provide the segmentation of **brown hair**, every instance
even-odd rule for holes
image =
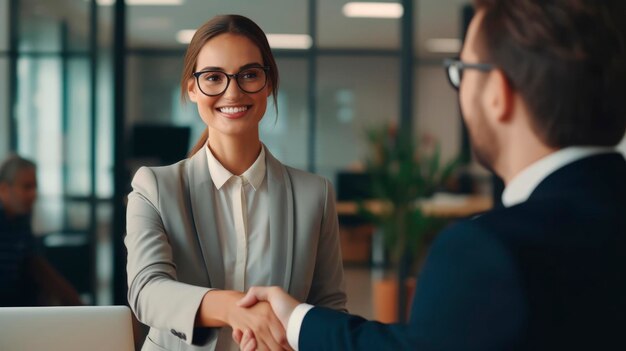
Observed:
[[[593,145],[614,146],[623,138],[626,128],[626,105],[623,101],[626,96],[626,0],[474,0],[476,8],[485,10],[485,16],[480,29],[480,35],[486,46],[487,57],[483,58],[501,69],[512,85],[520,94],[531,112],[533,128],[539,137],[550,147],[564,147],[574,145]]]
[[[188,80],[193,78],[199,53],[205,44],[211,39],[221,34],[227,33],[231,33],[244,36],[250,40],[259,48],[263,60],[263,64],[270,67],[268,76],[271,86],[274,104],[277,111],[277,95],[279,79],[278,68],[265,34],[259,26],[247,17],[232,14],[230,15],[221,15],[214,17],[202,25],[195,33],[186,51],[180,85],[181,85],[181,99],[184,101],[188,100],[187,89]],[[208,138],[208,129],[205,129],[200,138],[190,152],[188,156],[193,155],[205,145]]]

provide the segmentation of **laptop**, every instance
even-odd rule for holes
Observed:
[[[76,306],[74,307],[6,307],[0,308],[0,350],[7,351],[26,351],[37,350],[60,351],[109,351],[113,350],[122,351],[134,351],[133,333],[130,310],[127,306]]]

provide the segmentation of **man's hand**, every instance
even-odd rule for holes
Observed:
[[[300,303],[290,296],[279,287],[252,287],[244,297],[236,303],[238,306],[246,308],[253,308],[261,302],[265,303],[269,303],[274,313],[286,331],[290,317],[293,311]],[[248,329],[242,330],[243,329],[233,328],[233,338],[243,351],[253,351],[258,349],[259,342],[256,338],[255,333]],[[285,341],[280,343],[286,349],[290,349]]]
[[[284,329],[267,302],[259,302],[253,306],[246,308],[239,306],[232,309],[228,316],[228,324],[235,330],[243,331],[248,334],[248,338],[254,338],[253,350],[284,350],[289,348],[288,342]],[[249,344],[247,342],[242,345]]]
[[[249,329],[243,332],[240,330],[233,330],[232,336],[234,341],[239,345],[241,351],[257,351],[257,347],[256,340],[253,334]]]
[[[275,314],[278,318],[286,331],[289,319],[293,311],[300,303],[289,295],[279,287],[252,287],[242,299],[238,303],[239,306],[244,307],[249,307],[254,305],[261,301],[267,301],[271,306]]]
[[[254,344],[251,344],[255,350],[264,351],[268,350],[275,351],[283,350],[289,348],[284,328],[281,322],[275,314],[269,303],[264,301],[258,303],[250,307],[243,307],[238,305],[238,302],[246,296],[242,293],[237,291],[221,290],[211,290],[206,293],[202,301],[197,314],[196,322],[196,326],[213,327],[231,326],[234,332],[240,333],[239,338],[243,335],[242,331],[254,336]],[[248,341],[243,345],[249,345]],[[241,342],[235,338],[235,341]]]

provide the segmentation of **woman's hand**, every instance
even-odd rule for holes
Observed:
[[[239,346],[241,351],[256,351],[257,349],[256,341],[254,337],[250,331],[246,330],[245,332],[238,331],[237,333],[233,332],[233,338]]]
[[[286,337],[285,330],[280,322],[267,302],[261,302],[251,307],[247,308],[236,306],[230,310],[227,321],[230,326],[235,330],[244,331],[243,335],[248,335],[248,339],[254,339],[255,347],[252,349],[261,350],[281,350],[290,349]]]
[[[201,326],[214,327],[231,326],[233,329],[233,335],[242,331],[248,331],[251,338],[255,340],[255,350],[280,350],[289,349],[285,331],[281,323],[275,315],[269,304],[265,302],[261,302],[251,307],[241,307],[236,303],[243,298],[244,294],[236,291],[218,290],[210,290],[204,297],[200,306],[196,320],[196,325]]]
[[[257,351],[257,345],[256,340],[254,336],[250,330],[240,331],[242,330],[233,330],[232,337],[235,342],[239,345],[241,351]],[[293,351],[293,349],[289,346],[284,349],[288,351]]]

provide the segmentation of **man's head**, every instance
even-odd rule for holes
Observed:
[[[494,167],[502,156],[500,149],[509,147],[511,142],[520,142],[511,131],[505,131],[506,125],[525,125],[540,144],[552,150],[575,145],[614,146],[623,138],[626,130],[626,106],[623,102],[626,94],[626,0],[475,0],[476,14],[470,25],[461,58],[466,63],[490,63],[494,68],[487,71],[465,69],[460,89],[461,107],[468,126],[475,151],[480,161],[488,167]],[[516,116],[523,116],[525,123],[517,123]]]
[[[11,156],[0,165],[0,200],[5,211],[10,216],[23,215],[27,215],[31,213],[37,196],[36,165],[31,161],[22,158],[18,156]]]

